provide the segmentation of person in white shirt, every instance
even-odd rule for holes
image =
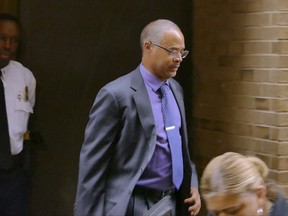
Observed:
[[[33,114],[33,107],[35,103],[35,95],[36,81],[31,71],[18,62],[14,60],[20,42],[21,32],[21,26],[18,18],[11,14],[1,13],[0,16],[0,62],[1,78],[4,88],[4,95],[6,107],[11,154],[12,162],[9,166],[0,164],[0,215],[4,216],[8,215],[19,216],[24,216],[28,214],[28,177],[24,167],[24,159],[23,155],[25,150],[24,145],[24,135],[27,130],[29,117],[32,112]],[[4,144],[1,140],[0,145]]]

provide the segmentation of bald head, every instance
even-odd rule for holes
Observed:
[[[159,19],[152,22],[151,22],[145,26],[141,33],[140,39],[140,43],[142,50],[145,43],[145,42],[150,41],[154,42],[155,43],[160,43],[160,42],[163,37],[165,32],[173,30],[176,30],[182,33],[179,27],[173,22],[169,20],[163,19]]]

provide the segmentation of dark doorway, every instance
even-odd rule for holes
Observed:
[[[20,4],[20,15],[23,23],[25,40],[21,57],[21,61],[32,70],[38,82],[36,107],[31,127],[42,134],[44,142],[34,146],[31,202],[31,215],[50,215],[57,216],[72,215],[77,182],[79,153],[83,141],[84,131],[88,118],[89,111],[98,90],[105,84],[115,78],[127,73],[137,67],[140,62],[140,55],[139,37],[142,29],[148,22],[160,18],[170,19],[179,25],[186,38],[186,48],[191,51],[192,37],[192,0],[186,0],[134,0],[98,1],[72,0],[66,1],[52,0],[46,1],[22,0]],[[188,115],[189,120],[192,116],[191,102],[192,90],[192,68],[191,61],[188,57],[183,63],[177,77],[185,90]]]

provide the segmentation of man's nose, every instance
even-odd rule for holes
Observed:
[[[10,38],[6,38],[5,40],[4,38],[3,44],[4,42],[4,46],[6,49],[10,49],[10,48],[12,44],[12,42]]]
[[[179,53],[177,57],[174,57],[174,61],[178,62],[182,62],[183,60],[182,55],[181,57],[181,53]]]

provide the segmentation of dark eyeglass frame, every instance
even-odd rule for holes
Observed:
[[[160,45],[151,41],[149,41],[151,44],[156,46],[164,50],[169,53],[169,55],[173,57],[174,58],[178,58],[179,56],[179,52],[182,59],[186,58],[189,53],[189,52],[190,51],[186,50],[181,51],[171,50]]]

